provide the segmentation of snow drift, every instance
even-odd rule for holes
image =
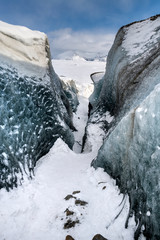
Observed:
[[[0,188],[4,187],[8,189],[20,183],[23,179],[25,174],[32,176],[36,161],[42,156],[47,153],[59,136],[72,148],[74,141],[73,135],[70,128],[74,129],[72,122],[72,111],[67,98],[62,88],[61,83],[54,71],[51,63],[49,46],[47,38],[44,33],[33,31],[24,27],[10,25],[0,21],[0,109],[1,107],[0,116]]]
[[[148,19],[130,24],[121,28],[117,34],[113,45],[108,56],[105,76],[98,82],[96,82],[94,92],[90,98],[91,114],[86,132],[85,141],[88,146],[90,139],[90,127],[99,125],[105,132],[104,142],[98,153],[97,157],[92,163],[95,168],[100,167],[104,168],[110,175],[114,177],[121,190],[124,194],[128,193],[130,198],[130,209],[128,218],[134,214],[135,214],[137,225],[137,229],[135,233],[135,239],[138,239],[140,232],[143,231],[144,235],[149,239],[160,239],[160,207],[159,203],[160,195],[160,125],[160,96],[159,98],[160,84],[160,14]],[[128,224],[128,219],[126,219],[126,228]]]

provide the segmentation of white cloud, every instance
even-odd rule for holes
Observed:
[[[48,35],[50,42],[51,50],[53,58],[57,58],[70,57],[76,54],[82,57],[87,58],[94,58],[97,56],[106,56],[113,42],[115,35],[116,34],[110,33],[105,33],[101,31],[95,31],[97,30],[91,31],[74,31],[69,28],[65,28],[67,29],[63,29],[51,32]]]

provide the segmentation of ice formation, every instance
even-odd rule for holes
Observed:
[[[0,109],[0,170],[0,188],[4,187],[7,189],[12,188],[23,181],[25,174],[32,176],[36,162],[41,156],[47,153],[59,136],[72,148],[74,140],[71,128],[74,129],[72,122],[72,110],[68,100],[62,88],[62,85],[58,77],[55,73],[52,66],[50,56],[50,52],[47,38],[45,34],[19,26],[14,26],[0,21]]]
[[[65,80],[61,80],[64,91],[64,92],[66,95],[68,99],[73,112],[77,112],[76,111],[79,103],[77,93],[78,95],[78,90],[76,84],[74,80],[70,80],[66,81]]]
[[[160,206],[159,202],[160,198],[160,122],[160,53],[160,14],[145,20],[132,23],[121,28],[117,34],[113,45],[108,56],[105,76],[98,82],[96,82],[94,92],[90,98],[91,109],[90,116],[88,123],[89,128],[85,131],[88,138],[85,142],[89,142],[89,129],[92,124],[98,125],[101,120],[101,127],[105,132],[105,138],[102,146],[99,150],[97,157],[92,163],[94,167],[102,167],[115,179],[121,190],[124,194],[128,193],[130,200],[130,209],[126,223],[127,228],[129,217],[135,214],[135,218],[137,223],[137,229],[135,233],[135,239],[138,239],[141,230],[148,239],[160,239]],[[110,120],[106,119],[106,114],[110,115]]]

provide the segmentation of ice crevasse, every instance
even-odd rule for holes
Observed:
[[[134,214],[137,224],[137,229],[135,233],[135,239],[138,239],[141,231],[149,239],[160,239],[160,14],[148,19],[132,23],[121,28],[117,34],[113,45],[108,56],[105,76],[95,85],[95,89],[90,99],[90,103],[92,107],[88,124],[88,131],[86,128],[86,143],[90,142],[89,127],[100,123],[94,119],[102,119],[103,123],[101,127],[105,130],[105,138],[96,158],[92,163],[95,168],[102,167],[115,179],[121,190],[125,194],[129,194],[130,202],[130,211],[126,220],[126,226],[127,228],[129,217]],[[107,121],[103,116],[107,113],[112,116],[112,121]]]

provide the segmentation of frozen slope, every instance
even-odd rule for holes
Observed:
[[[130,219],[129,225],[128,229],[125,229],[125,221],[127,217],[129,209],[129,204],[128,197],[121,194],[113,179],[112,179],[101,169],[96,170],[90,166],[92,160],[96,155],[97,151],[86,154],[78,154],[69,149],[67,145],[60,139],[58,139],[48,154],[38,161],[35,171],[35,178],[30,181],[26,181],[22,186],[9,192],[2,190],[0,192],[0,207],[1,211],[0,226],[0,239],[15,240],[42,240],[44,239],[49,240],[53,239],[64,240],[67,235],[71,235],[76,240],[92,239],[95,234],[99,233],[108,239],[114,240],[133,240],[135,228],[134,218]],[[76,222],[74,227],[64,228],[69,221]],[[76,204],[76,200],[86,201],[86,205]],[[68,200],[63,199],[69,195],[74,196]],[[83,123],[79,119],[79,126]],[[73,194],[74,190],[79,192]],[[68,213],[72,214],[67,216]]]
[[[74,129],[72,122],[72,111],[67,98],[63,91],[59,78],[54,71],[51,63],[49,47],[47,37],[44,33],[33,31],[24,27],[15,26],[0,22],[0,109],[1,107],[0,117],[0,188],[4,187],[8,189],[18,185],[23,181],[25,175],[32,177],[34,173],[34,167],[38,159],[49,151],[56,140],[60,137],[72,148],[74,141],[73,135],[70,128]]]
[[[160,208],[159,204],[160,194],[160,167],[159,154],[160,134],[159,121],[160,117],[159,112],[160,101],[159,94],[160,72],[160,14],[146,20],[130,24],[121,28],[117,34],[113,45],[108,56],[105,76],[97,85],[95,91],[90,99],[93,107],[88,126],[99,124],[99,119],[102,119],[102,127],[106,132],[106,136],[103,144],[98,153],[98,155],[93,162],[93,167],[101,167],[113,177],[115,178],[118,185],[120,186],[121,192],[129,194],[130,202],[130,212],[127,219],[135,213],[137,225],[137,229],[135,233],[135,239],[138,239],[141,231],[149,239],[160,239]],[[105,117],[110,114],[112,121]]]

